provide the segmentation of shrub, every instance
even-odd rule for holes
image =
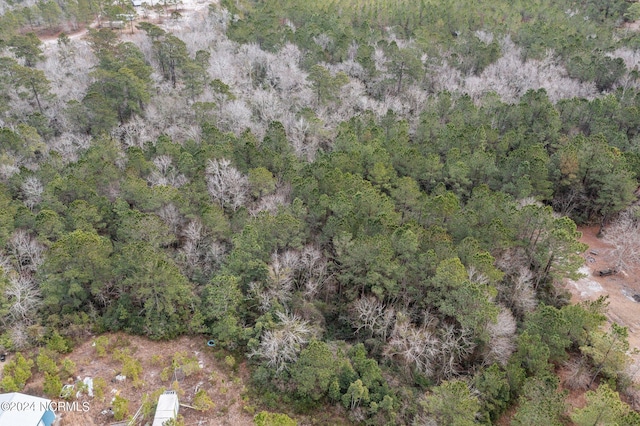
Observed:
[[[58,332],[54,332],[48,340],[46,344],[47,349],[55,352],[62,353],[67,353],[71,351],[71,346],[68,340],[60,335]]]
[[[110,339],[106,336],[100,336],[94,340],[94,347],[97,355],[98,357],[102,357],[106,356],[107,350],[107,348],[110,344]]]
[[[62,387],[62,383],[59,376],[54,373],[45,372],[44,384],[43,385],[43,390],[46,395],[52,398],[56,398],[60,396],[60,394]]]
[[[116,395],[113,402],[113,406],[114,418],[116,421],[120,421],[124,419],[128,415],[129,411],[129,401],[126,399],[118,395]]]
[[[104,400],[104,394],[106,387],[106,382],[103,378],[99,377],[97,377],[93,379],[93,389],[94,397],[100,400]]]
[[[52,374],[58,374],[58,367],[55,360],[50,356],[45,351],[41,350],[36,359],[36,364],[40,372]]]
[[[61,374],[64,379],[71,377],[75,374],[76,370],[76,364],[72,361],[69,359],[65,359],[62,361],[61,370]]]
[[[200,389],[194,396],[193,405],[197,410],[202,411],[208,411],[216,406],[211,399],[208,394],[204,389]]]
[[[140,378],[142,371],[142,366],[140,361],[131,355],[128,350],[115,350],[113,357],[122,363],[122,369],[121,374],[132,379],[134,387],[138,387],[142,385]]]
[[[254,424],[257,426],[296,426],[298,422],[293,419],[291,419],[288,415],[279,413],[271,413],[266,411],[262,411],[254,417]]]
[[[32,369],[34,364],[33,360],[24,358],[21,353],[17,353],[14,360],[7,362],[3,371],[3,378],[1,384],[2,389],[6,392],[14,392],[22,390],[27,382],[32,376]]]

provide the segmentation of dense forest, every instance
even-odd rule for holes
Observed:
[[[15,353],[75,344],[95,332],[122,331],[161,340],[199,333],[249,363],[255,399],[272,411],[310,414],[330,405],[355,424],[469,425],[494,423],[508,410],[513,425],[640,424],[640,415],[631,408],[638,396],[632,377],[626,328],[605,323],[606,299],[572,306],[562,281],[578,277],[584,250],[576,224],[599,224],[604,230],[622,214],[636,234],[640,215],[633,208],[640,170],[640,34],[632,26],[640,16],[640,3],[611,0],[590,1],[342,0],[319,2],[300,0],[223,0],[187,14],[175,0],[134,11],[128,3],[99,0],[0,1],[0,347]],[[19,391],[28,379],[34,362],[22,358],[6,366],[0,389]],[[568,409],[565,388],[586,391],[585,408]],[[140,14],[136,22],[114,25],[132,13]],[[558,369],[568,372],[561,388]]]

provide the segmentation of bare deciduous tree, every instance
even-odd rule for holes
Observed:
[[[210,195],[219,202],[221,206],[227,205],[236,210],[245,203],[246,199],[248,184],[248,179],[232,166],[230,161],[225,159],[218,160],[209,160],[206,172],[207,185]]]
[[[615,263],[615,267],[621,270],[629,270],[640,265],[640,209],[636,206],[620,213],[617,219],[608,226],[605,233],[604,240],[613,246],[612,254]]]
[[[442,380],[449,379],[460,374],[461,372],[460,364],[470,355],[475,347],[473,339],[473,333],[468,329],[457,330],[452,324],[446,324],[438,329],[439,345],[438,349],[440,362],[437,363],[437,377]]]
[[[277,316],[280,322],[275,329],[265,331],[261,338],[260,345],[248,356],[252,357],[256,356],[264,360],[269,367],[275,368],[278,373],[288,368],[288,365],[296,361],[299,354],[312,335],[312,331],[307,322],[302,320],[294,315],[289,315],[278,312]]]
[[[60,160],[64,164],[72,163],[77,161],[80,154],[89,148],[91,141],[91,137],[88,135],[82,135],[70,133],[64,133],[58,137],[54,138],[49,142],[50,150],[59,154],[60,154]]]
[[[276,252],[272,254],[270,263],[268,267],[268,277],[266,282],[262,283],[254,282],[250,284],[250,292],[259,304],[259,309],[264,312],[271,308],[276,300],[281,305],[286,306],[292,297],[294,285],[294,276],[296,267],[299,260],[299,253],[290,251],[282,255]]]
[[[588,361],[583,357],[577,357],[566,362],[565,365],[567,372],[566,378],[564,383],[568,388],[572,389],[587,390],[590,380],[590,367]]]
[[[9,253],[13,260],[13,266],[19,274],[33,273],[44,260],[43,256],[44,248],[38,241],[22,229],[18,229],[12,235],[8,243]]]
[[[250,209],[250,214],[255,217],[261,212],[268,212],[271,214],[275,215],[280,207],[290,204],[291,187],[289,184],[285,184],[276,189],[276,192],[272,194],[267,194],[263,196],[257,201],[257,205]]]
[[[17,167],[17,160],[11,156],[7,156],[2,159],[2,163],[0,163],[0,180],[6,181],[10,178],[15,174],[19,172],[19,167]]]
[[[28,343],[28,336],[25,331],[27,325],[31,325],[37,317],[37,312],[41,304],[41,297],[38,286],[33,278],[38,267],[43,261],[44,247],[25,231],[19,229],[14,232],[7,244],[7,252],[0,254],[0,272],[6,279],[7,284],[4,290],[4,296],[9,304],[8,312],[0,321],[10,332],[14,346],[21,347]]]
[[[322,33],[317,36],[313,36],[313,41],[320,47],[324,50],[328,49],[333,45],[333,41],[331,37],[325,33]]]
[[[151,127],[147,125],[146,121],[142,117],[135,115],[128,121],[113,129],[111,133],[112,138],[118,140],[126,148],[134,147],[143,148],[146,141],[155,139],[159,136],[158,132],[154,132]]]
[[[195,268],[200,264],[202,252],[203,232],[203,227],[199,220],[191,220],[183,230],[182,233],[185,238],[185,242],[181,248],[180,251],[186,261],[187,265],[191,268]]]
[[[544,88],[552,102],[567,98],[582,97],[590,99],[595,97],[598,92],[593,82],[582,82],[568,77],[567,72],[563,67],[557,64],[552,51],[542,60],[529,59],[523,60],[521,51],[507,36],[500,41],[503,56],[493,63],[485,68],[480,76],[475,75],[463,76],[460,71],[452,67],[448,63],[444,62],[433,67],[429,75],[432,80],[432,84],[436,91],[448,90],[454,92],[466,93],[477,99],[490,92],[495,92],[506,102],[512,103],[518,101],[527,90]]]
[[[23,349],[29,346],[30,339],[26,324],[18,322],[12,325],[9,329],[9,335],[11,339],[13,346],[17,349]]]
[[[180,256],[186,266],[188,273],[192,274],[197,268],[203,272],[209,273],[220,265],[223,259],[225,252],[224,245],[211,240],[211,238],[207,233],[205,228],[199,220],[192,220],[186,225],[182,231],[184,239],[184,243],[179,250]]]
[[[37,205],[39,204],[42,199],[42,195],[44,188],[40,181],[37,177],[33,176],[28,176],[25,180],[21,186],[21,190],[23,194],[24,198],[24,202],[27,207],[31,210]]]
[[[505,272],[505,276],[501,283],[497,286],[499,294],[498,299],[513,312],[516,316],[521,317],[528,312],[532,311],[537,305],[537,300],[534,285],[534,276],[530,269],[525,266],[527,263],[527,257],[523,250],[519,249],[512,249],[502,254],[498,259],[497,266]]]
[[[188,183],[188,179],[175,168],[171,157],[166,155],[155,157],[153,161],[156,168],[148,177],[147,180],[152,186],[171,186],[178,188]]]
[[[21,275],[14,272],[9,274],[9,284],[5,292],[7,298],[11,305],[9,312],[9,323],[14,324],[20,322],[27,325],[32,324],[36,317],[36,313],[41,303],[40,293],[38,287],[31,276]]]
[[[385,356],[392,358],[398,358],[409,372],[414,368],[427,377],[433,377],[437,368],[436,362],[438,361],[439,349],[440,342],[434,333],[430,331],[427,323],[419,327],[412,325],[406,314],[399,312],[396,316],[396,321],[389,340],[384,352]]]
[[[357,333],[362,329],[368,330],[373,335],[381,336],[383,340],[386,340],[387,333],[394,320],[395,314],[394,308],[390,306],[386,306],[374,296],[364,296],[354,302],[351,309],[353,318],[352,323]]]
[[[178,229],[181,225],[183,223],[183,219],[181,214],[177,207],[174,204],[170,203],[162,206],[159,210],[157,214],[170,229],[173,234],[176,234]]]
[[[485,364],[489,365],[496,362],[503,366],[505,366],[515,349],[516,321],[509,309],[503,307],[498,315],[495,323],[488,323],[487,328],[490,338],[485,354]]]
[[[274,90],[256,90],[253,94],[251,101],[255,113],[266,126],[273,121],[284,121],[283,118],[285,110],[281,103],[279,98]]]
[[[328,278],[328,264],[327,260],[319,249],[310,245],[304,248],[300,256],[299,265],[297,273],[296,284],[298,288],[303,288],[305,299],[310,300],[315,298],[319,291],[323,288],[325,283]]]

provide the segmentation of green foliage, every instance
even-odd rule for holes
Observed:
[[[510,386],[505,372],[501,370],[498,364],[494,364],[483,370],[476,375],[474,384],[480,393],[479,401],[482,407],[481,411],[485,412],[491,422],[495,423],[498,418],[507,408],[511,398],[510,393]]]
[[[566,331],[568,324],[562,311],[550,306],[541,306],[532,313],[528,315],[525,321],[525,328],[531,336],[538,335],[542,341],[549,349],[549,360],[552,362],[559,362],[567,359],[566,350],[571,342],[567,335]]]
[[[199,364],[197,357],[189,357],[186,352],[182,351],[174,354],[172,361],[172,367],[175,371],[179,369],[186,377],[188,377],[197,372],[201,370]]]
[[[60,378],[56,373],[51,373],[45,370],[44,377],[43,391],[49,398],[59,398],[62,387],[62,382]]]
[[[176,352],[172,358],[171,365],[163,369],[161,373],[161,379],[165,381],[171,380],[175,377],[175,373],[178,372],[186,377],[188,377],[197,372],[200,371],[200,366],[197,357],[189,357],[186,352]]]
[[[487,322],[495,320],[499,309],[489,301],[496,293],[494,289],[486,285],[470,282],[466,270],[458,258],[443,260],[438,266],[432,282],[435,290],[439,293],[441,299],[434,302],[444,315],[455,317],[462,327],[476,331],[480,330]]]
[[[562,312],[568,327],[568,336],[571,340],[574,346],[579,347],[588,343],[590,335],[603,325],[606,318],[604,314],[608,306],[607,297],[600,297],[594,301],[585,301],[578,305],[568,305],[562,308]]]
[[[61,364],[60,373],[61,374],[63,379],[67,379],[74,376],[76,373],[76,365],[73,361],[68,358],[65,358],[62,362]]]
[[[326,343],[316,340],[312,340],[306,348],[302,350],[298,359],[291,369],[291,377],[296,386],[297,393],[303,398],[308,398],[315,402],[326,396],[333,377],[336,373],[336,365],[334,356]]]
[[[4,72],[10,72],[13,77],[13,89],[18,97],[23,99],[27,99],[38,107],[38,111],[43,115],[43,101],[51,96],[50,89],[50,83],[43,71],[27,66],[22,66],[11,60],[6,64],[0,63],[0,74]]]
[[[142,398],[142,402],[141,413],[147,418],[152,418],[155,414],[156,409],[158,400],[160,396],[166,391],[166,388],[162,387],[157,389],[153,392],[149,394],[144,394]]]
[[[517,345],[517,350],[512,357],[510,362],[525,369],[528,375],[533,376],[542,376],[550,372],[552,366],[548,362],[550,355],[549,347],[543,342],[541,336],[537,334],[532,335],[525,331],[518,336]]]
[[[121,374],[132,380],[134,388],[140,387],[142,384],[140,376],[142,373],[142,365],[139,359],[132,355],[128,349],[116,349],[113,353],[113,358],[116,360],[121,362]]]
[[[202,310],[205,322],[210,324],[211,334],[217,338],[216,343],[224,347],[228,345],[233,346],[239,337],[241,330],[238,323],[237,309],[240,305],[242,298],[242,293],[239,287],[239,281],[237,277],[229,275],[218,275],[207,285],[203,288],[202,299],[203,304]]]
[[[114,414],[114,418],[116,421],[120,421],[124,419],[129,413],[129,401],[120,395],[116,395],[113,400],[112,405]]]
[[[553,173],[557,188],[554,202],[562,207],[565,212],[576,210],[581,213],[577,219],[584,220],[592,216],[607,217],[619,211],[628,205],[631,195],[631,188],[635,186],[631,175],[626,167],[624,158],[619,150],[609,145],[601,135],[587,139],[583,137],[577,137],[562,145],[552,158],[554,165]],[[574,198],[577,194],[580,199]]]
[[[556,426],[564,425],[565,400],[566,393],[560,393],[557,391],[558,379],[554,376],[546,376],[541,378],[534,378],[527,380],[524,387],[523,394],[519,400],[519,407],[512,420],[512,424],[517,426],[534,424]]]
[[[97,357],[102,357],[106,356],[108,347],[109,347],[111,343],[109,337],[107,336],[100,336],[95,339],[93,345],[95,349]]]
[[[40,46],[41,42],[38,38],[35,33],[31,32],[23,36],[21,35],[17,35],[11,38],[8,44],[11,50],[17,58],[23,59],[26,66],[29,67],[34,67],[37,62],[44,59],[43,52]]]
[[[129,243],[122,247],[116,263],[117,286],[122,295],[116,304],[109,307],[104,319],[106,326],[114,330],[121,329],[138,333],[144,332],[153,339],[171,338],[198,325],[193,323],[198,317],[193,315],[193,292],[190,284],[171,259],[145,242]]]
[[[590,385],[591,385],[597,377],[601,375],[607,378],[617,379],[619,374],[625,370],[630,360],[627,351],[629,350],[628,335],[628,329],[613,323],[609,331],[605,331],[601,329],[593,330],[589,335],[589,339],[587,345],[580,347],[581,352],[588,356],[595,370]]]
[[[249,170],[248,177],[251,188],[252,197],[259,198],[265,195],[274,191],[276,184],[276,182],[271,172],[263,167],[260,167]]]
[[[12,201],[11,196],[5,184],[0,184],[0,246],[4,247],[14,228],[14,218],[17,212],[17,206]],[[6,133],[7,135],[8,129],[0,129],[0,139],[3,139]],[[3,140],[2,146],[6,146]]]
[[[58,371],[58,367],[55,359],[50,356],[46,351],[41,350],[36,359],[36,364],[40,372],[45,372],[51,375],[57,375]]]
[[[600,385],[596,391],[588,391],[586,394],[587,405],[583,408],[574,410],[571,416],[572,421],[578,426],[582,426],[602,424],[618,424],[619,420],[629,413],[630,407],[620,400],[618,393],[613,390],[606,383]]]
[[[613,59],[606,56],[592,55],[585,58],[578,56],[571,58],[568,63],[568,67],[569,75],[583,81],[594,81],[598,89],[602,91],[611,89],[612,85],[623,75],[626,70],[624,62],[621,58],[617,58]]]
[[[46,347],[50,350],[62,354],[67,353],[71,351],[70,342],[59,334],[57,331],[54,331],[47,341]]]
[[[495,0],[480,7],[469,0],[374,1],[221,0],[200,23],[225,31],[216,44],[194,52],[194,42],[148,22],[137,23],[146,36],[144,50],[109,28],[89,29],[86,39],[96,58],[79,58],[73,38],[62,34],[45,56],[36,33],[72,29],[98,19],[98,28],[132,7],[92,0],[42,1],[30,6],[8,1],[0,18],[0,49],[11,56],[0,57],[0,254],[0,321],[3,325],[2,346],[12,347],[36,341],[48,345],[35,359],[50,394],[76,367],[52,353],[69,351],[68,337],[116,329],[164,340],[192,332],[234,351],[224,359],[231,369],[240,367],[243,356],[258,349],[267,330],[283,340],[290,339],[273,319],[282,311],[307,323],[303,339],[292,342],[289,366],[276,374],[259,365],[252,375],[269,407],[289,403],[304,411],[331,401],[347,408],[354,421],[373,424],[494,422],[520,396],[514,423],[562,423],[560,398],[547,375],[571,353],[581,351],[593,370],[591,378],[622,382],[628,340],[623,329],[603,330],[605,301],[573,306],[556,289],[565,278],[576,278],[584,249],[575,223],[606,222],[632,202],[639,168],[640,105],[634,72],[618,57],[636,49],[638,37],[619,28],[623,18],[636,19],[637,6],[620,0],[535,2]],[[212,203],[205,172],[210,160],[228,158],[247,179],[237,184],[245,202],[233,208]],[[96,338],[95,356],[113,354],[122,364],[122,372],[140,386],[141,367],[126,345]],[[503,67],[520,56],[524,69],[538,68],[548,90],[514,81],[502,86]],[[561,69],[577,84],[603,92],[590,99],[558,99]],[[187,376],[200,370],[195,358],[177,352],[160,376],[167,381],[179,370]],[[487,347],[497,342],[517,348],[505,365],[486,366]],[[34,282],[34,308],[24,314],[14,287],[19,280]],[[158,162],[169,159],[171,171],[186,178],[179,185],[157,184]],[[55,74],[56,83],[78,78],[78,88],[55,87],[46,78],[58,61],[67,71]],[[517,330],[494,323],[504,305],[517,316]],[[401,368],[416,365],[416,357],[437,370],[429,378]],[[483,86],[489,79],[513,92],[505,102]],[[41,245],[35,255],[14,242],[23,232]],[[24,386],[21,374],[5,374],[2,387],[14,390]],[[287,424],[288,417],[263,412],[255,421]],[[603,389],[589,404],[617,400]],[[421,405],[416,384],[430,391]],[[471,94],[437,91],[455,85]],[[210,407],[208,396],[199,392],[202,408]],[[587,408],[578,417],[607,411]]]
[[[204,389],[200,389],[194,396],[193,402],[193,406],[198,410],[204,412],[209,411],[215,407],[215,405],[211,399],[208,394]]]
[[[627,11],[624,16],[631,21],[636,21],[640,19],[640,4],[636,3],[632,3],[628,8]]]
[[[475,424],[476,414],[480,410],[481,406],[476,397],[472,395],[467,384],[463,381],[455,380],[453,381],[446,381],[434,388],[432,394],[428,395],[421,403],[426,413],[438,424],[443,424],[455,426],[463,426]]]
[[[32,369],[34,365],[33,360],[25,358],[21,353],[16,353],[15,358],[4,365],[3,372],[3,376],[0,385],[5,392],[14,392],[21,391],[32,375]]]
[[[296,420],[291,419],[288,415],[280,413],[273,413],[265,411],[262,411],[254,417],[254,424],[257,426],[295,426],[298,424]]]
[[[106,382],[103,378],[99,377],[95,377],[93,380],[93,390],[95,398],[100,401],[103,401],[104,399],[106,387],[107,387]]]
[[[352,383],[351,383],[347,391],[342,397],[342,402],[345,408],[349,408],[352,410],[361,404],[367,404],[370,400],[369,396],[369,392],[367,387],[363,385],[362,381],[359,379]]]
[[[85,306],[103,291],[103,283],[108,281],[111,273],[109,258],[112,251],[112,246],[109,240],[96,234],[82,231],[73,231],[60,239],[51,246],[46,262],[42,268],[43,281],[42,288],[45,295],[44,302],[45,310],[51,313],[72,313]]]
[[[91,73],[93,81],[81,103],[86,116],[80,124],[86,129],[95,135],[110,131],[113,126],[129,119],[132,115],[141,113],[145,104],[150,100],[149,90],[151,69],[144,61],[144,57],[138,48],[131,43],[119,43],[111,30],[103,29],[89,31],[90,44],[99,60],[101,65]]]
[[[348,76],[345,74],[340,72],[334,76],[324,67],[320,65],[315,65],[310,69],[309,79],[311,80],[316,96],[317,104],[330,102],[336,100],[336,94],[342,86],[344,86],[348,81]]]

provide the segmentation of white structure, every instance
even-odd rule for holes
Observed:
[[[175,391],[165,391],[159,398],[152,426],[161,426],[167,421],[171,419],[176,419],[178,414],[179,408],[179,402],[178,397]]]
[[[47,399],[14,392],[15,393],[0,394],[0,426],[51,426],[55,418],[55,414],[52,410],[51,401]]]

